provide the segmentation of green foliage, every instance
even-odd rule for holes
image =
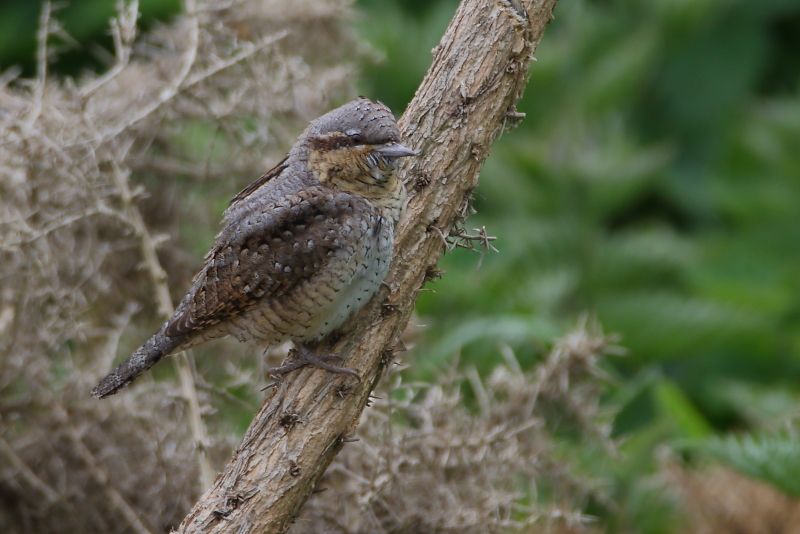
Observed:
[[[607,330],[620,333],[628,354],[610,368],[618,388],[606,401],[616,411],[615,434],[626,441],[618,464],[597,468],[614,473],[619,509],[606,519],[611,528],[663,532],[674,507],[646,481],[657,468],[654,449],[686,439],[703,439],[732,430],[771,428],[790,411],[800,390],[800,281],[800,227],[797,223],[800,184],[800,4],[786,0],[760,2],[587,0],[560,3],[538,51],[528,91],[518,107],[528,117],[494,146],[473,203],[478,211],[466,224],[467,228],[486,226],[500,252],[480,257],[464,250],[447,254],[441,267],[448,273],[423,295],[417,308],[427,332],[418,349],[420,365],[408,372],[426,377],[452,356],[485,372],[502,359],[496,345],[510,343],[525,366],[540,358],[544,347],[582,311],[594,312]],[[420,79],[456,2],[364,2],[363,31],[386,61],[366,66],[362,91],[402,110]],[[733,457],[754,458],[753,450],[779,450],[778,441],[722,441],[714,456],[738,467]],[[781,457],[762,456],[761,470],[780,472],[782,463],[792,460],[787,448]],[[763,478],[789,490],[776,476]],[[739,468],[760,477],[756,468]]]
[[[701,442],[691,448],[722,462],[749,476],[768,482],[793,497],[800,497],[800,443],[796,434],[792,432],[785,432],[778,434],[770,435],[730,436],[718,437]]]
[[[109,64],[109,58],[113,58],[112,41],[109,31],[109,19],[116,14],[117,0],[81,0],[69,2],[53,2],[58,20],[66,33],[59,39],[53,39],[59,50],[56,63],[50,68],[63,74],[76,75],[86,68],[100,70]],[[19,65],[26,76],[32,76],[35,71],[36,34],[42,1],[17,0],[0,3],[0,66]],[[163,20],[179,11],[180,0],[139,0],[142,28],[147,28],[158,20]]]

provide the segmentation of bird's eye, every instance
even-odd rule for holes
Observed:
[[[356,129],[348,129],[345,133],[352,141],[356,143],[360,143],[363,140],[361,131],[360,131]]]

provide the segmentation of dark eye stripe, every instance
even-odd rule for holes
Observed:
[[[314,137],[309,140],[312,147],[317,150],[333,150],[358,144],[350,137],[341,133],[337,132],[336,133],[328,134],[318,137]]]
[[[364,144],[382,144],[397,141],[396,136],[392,135],[384,135],[388,132],[378,132],[378,137],[367,139],[365,138],[363,132],[356,129],[349,129],[344,132],[334,132],[311,138],[309,141],[313,149],[321,150],[333,150],[346,147]]]

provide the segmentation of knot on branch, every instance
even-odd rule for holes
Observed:
[[[286,412],[281,416],[280,420],[280,424],[287,432],[293,429],[301,420],[301,418],[299,414],[291,412]]]

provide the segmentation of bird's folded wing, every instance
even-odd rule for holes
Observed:
[[[249,201],[263,204],[247,210],[247,214],[235,221],[230,221],[220,233],[201,270],[194,278],[192,286],[166,327],[165,334],[169,336],[189,336],[228,320],[252,308],[264,299],[275,299],[287,294],[296,286],[318,273],[338,250],[358,247],[359,233],[351,230],[365,228],[370,209],[365,201],[348,194],[332,192],[321,187],[312,187],[276,200],[254,199]]]
[[[228,206],[232,206],[250,195],[266,183],[280,175],[288,167],[287,163],[288,155],[276,165],[267,171],[259,178],[248,185],[233,197]]]

